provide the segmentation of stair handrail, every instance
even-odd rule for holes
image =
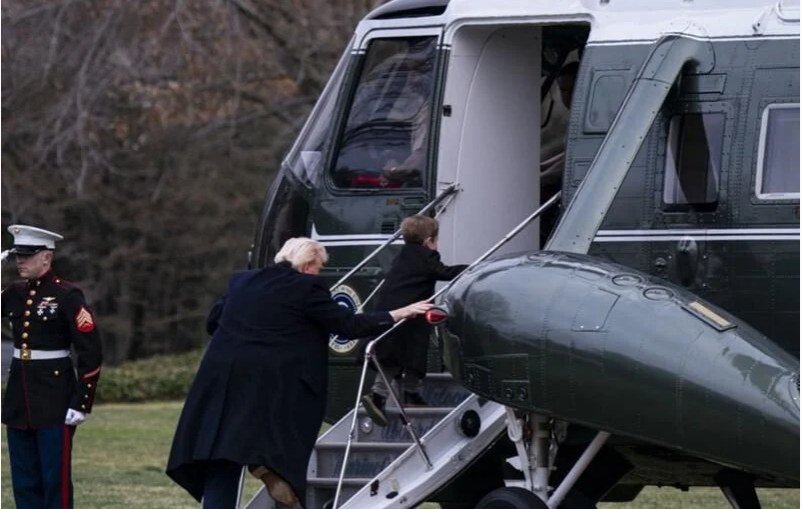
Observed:
[[[335,498],[331,509],[337,509],[340,498],[351,446],[355,434],[358,411],[365,382],[368,363],[372,360],[385,385],[389,390],[389,394],[398,408],[404,426],[412,437],[415,446],[427,465],[428,470],[432,468],[432,464],[399,399],[387,378],[377,359],[373,358],[373,351],[377,343],[389,335],[408,320],[405,318],[395,323],[392,327],[368,343],[366,350],[355,404],[353,410],[352,420],[335,494]],[[462,272],[455,278],[425,301],[431,302],[441,295],[460,279],[462,275],[467,273],[475,266],[483,261],[519,233],[531,222],[556,203],[561,195],[561,190],[550,198],[500,240],[475,260]]]
[[[334,285],[329,288],[331,292],[346,281],[380,252],[399,238],[403,234],[400,227],[394,234],[363,259],[347,273],[337,281]],[[424,214],[440,203],[447,197],[459,191],[459,189],[456,183],[451,183],[440,192],[436,197],[420,210],[416,214]]]

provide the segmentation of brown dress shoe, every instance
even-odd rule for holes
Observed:
[[[287,507],[292,508],[299,504],[299,500],[288,483],[274,472],[263,466],[254,467],[250,465],[248,468],[252,475],[262,481],[265,485],[271,497],[277,502]]]

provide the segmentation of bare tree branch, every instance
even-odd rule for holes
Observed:
[[[204,344],[203,317],[233,270],[241,268],[251,242],[260,204],[281,157],[322,89],[356,23],[377,2],[366,0],[153,0],[6,0],[3,4],[2,59],[2,223],[23,222],[55,230],[66,235],[56,254],[56,268],[63,276],[81,285],[97,313],[109,361],[189,349]]]

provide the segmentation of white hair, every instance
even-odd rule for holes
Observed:
[[[328,260],[328,255],[324,246],[317,241],[304,237],[295,237],[287,240],[274,258],[274,263],[289,262],[297,270],[301,270],[306,264],[311,263],[317,260],[325,264]]]

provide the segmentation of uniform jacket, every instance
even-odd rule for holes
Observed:
[[[38,279],[16,282],[2,292],[2,313],[11,323],[15,349],[45,350],[74,349],[77,359],[77,378],[72,360],[68,357],[49,360],[32,360],[12,359],[7,386],[2,405],[2,423],[16,428],[39,429],[63,424],[68,407],[86,413],[91,412],[101,368],[102,356],[101,338],[96,326],[94,317],[80,289],[75,285],[57,277],[50,271]]]
[[[304,504],[308,462],[324,417],[328,374],[328,339],[331,332],[356,337],[377,333],[393,324],[392,316],[385,312],[356,315],[333,301],[322,277],[299,273],[286,264],[236,273],[231,279],[226,293],[213,307],[207,321],[207,329],[213,336],[189,392],[175,433],[166,473],[198,500],[202,498],[205,460],[224,459],[244,465],[262,465],[273,470],[289,482]]]
[[[452,280],[468,267],[465,265],[448,266],[442,263],[438,252],[416,243],[406,243],[392,264],[376,304],[377,310],[391,310],[430,298],[433,294],[436,282]],[[383,367],[400,367],[415,371],[421,378],[426,374],[427,350],[431,329],[422,315],[405,322],[377,345],[376,354]]]

